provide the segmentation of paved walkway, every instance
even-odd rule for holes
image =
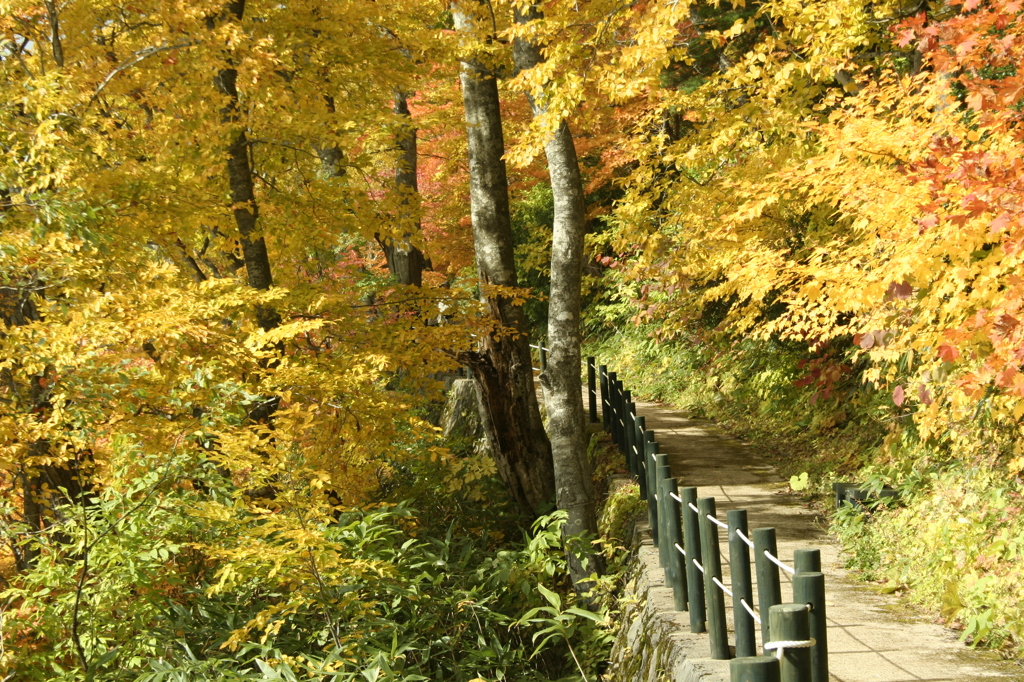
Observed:
[[[956,633],[921,618],[906,617],[894,597],[878,594],[868,586],[856,582],[843,568],[838,545],[823,531],[821,520],[788,492],[789,487],[759,455],[756,446],[743,444],[726,436],[708,422],[687,419],[679,413],[651,403],[637,403],[638,414],[646,417],[647,428],[654,430],[662,452],[667,453],[673,475],[684,485],[697,486],[699,497],[716,497],[717,515],[724,519],[728,509],[747,509],[750,528],[771,526],[776,528],[780,558],[791,564],[795,548],[820,548],[826,580],[829,655],[831,679],[840,682],[947,682],[1024,680],[1024,666],[999,660],[993,654],[971,650],[957,641]],[[687,633],[685,613],[671,619]],[[662,579],[661,570],[651,570],[652,588]],[[783,572],[783,600],[792,597]],[[701,679],[712,680],[721,676],[721,666],[715,666],[719,671]],[[671,599],[662,608],[671,610]],[[730,623],[730,643],[734,642]]]

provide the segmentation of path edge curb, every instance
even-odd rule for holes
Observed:
[[[675,612],[672,589],[666,585],[659,563],[658,549],[654,545],[646,522],[634,522],[633,554],[620,600],[621,607],[620,624],[613,647],[607,672],[600,678],[604,682],[658,682],[664,680],[675,682],[730,682],[728,661],[711,659],[710,643],[706,634],[691,634],[688,630],[688,616],[686,612]]]

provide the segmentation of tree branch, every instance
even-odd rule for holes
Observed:
[[[89,101],[87,107],[93,103],[104,89],[116,75],[136,64],[153,55],[161,52],[193,46],[197,43],[190,41],[185,41],[183,42],[169,45],[145,48],[134,53],[133,56],[121,64],[108,74],[101,82],[94,92]]]
[[[59,68],[63,68],[64,64],[64,57],[62,43],[60,37],[57,11],[53,0],[46,0],[44,3],[46,10],[50,28],[51,47],[54,59]]]

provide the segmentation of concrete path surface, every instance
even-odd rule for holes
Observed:
[[[776,527],[780,558],[791,565],[795,548],[820,548],[826,581],[829,659],[831,679],[840,682],[947,682],[1024,680],[1024,666],[1001,660],[993,654],[972,650],[957,641],[956,633],[920,617],[908,616],[895,597],[879,594],[863,583],[856,582],[842,567],[843,559],[836,543],[823,530],[821,520],[788,492],[789,486],[759,454],[757,447],[732,440],[708,422],[692,420],[675,411],[650,403],[637,403],[637,413],[645,417],[681,486],[697,486],[699,497],[716,497],[717,515],[723,519],[729,509],[747,509],[750,528]],[[686,613],[673,614],[671,597],[652,595],[668,592],[657,564],[657,555],[647,540],[640,556],[648,565],[650,594],[665,618],[678,625],[680,639],[691,639]],[[707,667],[702,680],[727,679],[727,668],[717,661]],[[792,598],[787,573],[783,571],[783,602]],[[735,642],[730,621],[730,644]]]

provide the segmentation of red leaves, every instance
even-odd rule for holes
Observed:
[[[899,47],[908,47],[913,42],[916,37],[916,30],[909,28],[899,32],[899,37],[897,43]]]
[[[905,393],[902,385],[897,385],[893,392],[892,397],[893,401],[897,407],[902,406],[905,400]]]
[[[920,12],[915,16],[906,20],[898,28],[902,29],[898,32],[899,37],[897,42],[900,47],[907,47],[918,38],[919,34],[927,31],[925,24],[927,17],[925,12]]]
[[[828,400],[839,383],[851,370],[850,366],[844,363],[837,363],[833,357],[827,356],[806,360],[801,360],[797,366],[808,371],[806,374],[793,382],[794,387],[803,387],[812,386],[818,389],[811,395],[810,404],[815,404],[819,399]]]
[[[946,362],[953,362],[960,357],[960,353],[958,349],[948,344],[941,344],[938,349],[938,354],[941,359]]]

